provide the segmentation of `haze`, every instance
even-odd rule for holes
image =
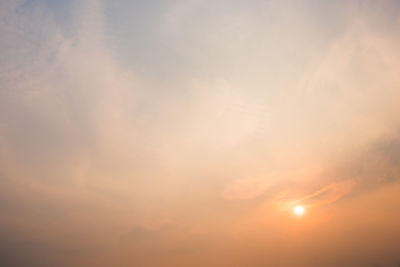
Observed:
[[[400,1],[347,0],[329,1],[305,0],[284,1],[270,0],[156,0],[152,1],[56,0],[1,0],[0,6],[0,266],[45,266],[226,267],[400,266]],[[301,217],[292,211],[299,206],[305,208]]]

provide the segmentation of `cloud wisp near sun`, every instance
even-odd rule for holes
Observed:
[[[396,1],[315,1],[311,0],[287,1],[168,0],[164,1],[42,0],[3,0],[0,7],[0,266],[103,266],[170,267],[349,266],[398,266],[400,262],[398,241],[400,237],[400,67],[400,4]]]

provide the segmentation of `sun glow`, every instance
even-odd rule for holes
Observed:
[[[304,215],[305,211],[305,208],[303,206],[299,205],[295,207],[294,206],[293,212],[295,215],[300,216]]]

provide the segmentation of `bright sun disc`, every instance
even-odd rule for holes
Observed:
[[[299,205],[300,206],[296,206],[293,210],[294,214],[299,215],[297,216],[301,216],[305,213],[305,209],[304,207]]]

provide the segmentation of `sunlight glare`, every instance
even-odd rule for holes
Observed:
[[[294,214],[298,216],[300,216],[304,215],[305,211],[305,208],[303,206],[299,205],[297,206],[293,209]]]

